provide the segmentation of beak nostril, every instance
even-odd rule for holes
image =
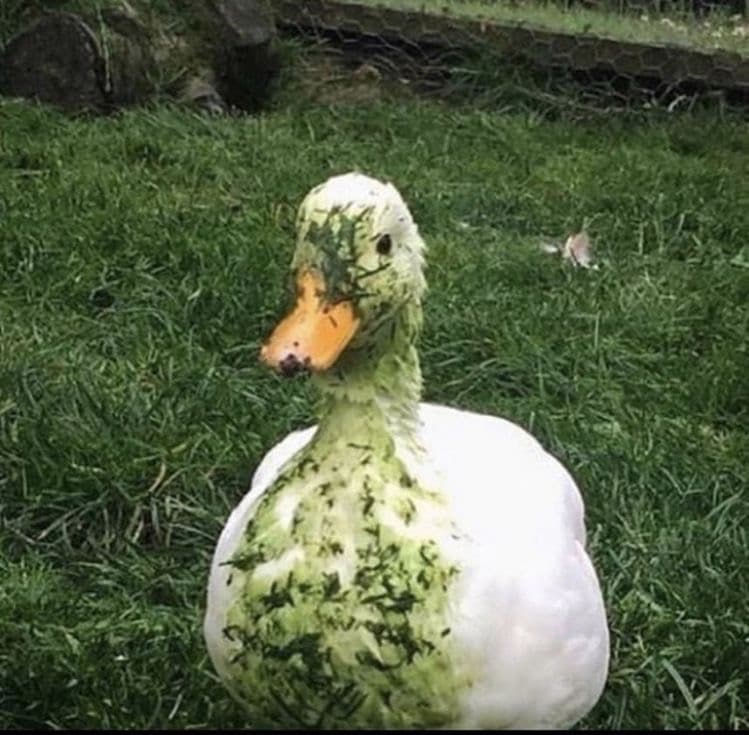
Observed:
[[[291,377],[305,369],[305,364],[298,359],[296,355],[292,353],[288,353],[279,363],[279,367],[280,371],[284,377]]]
[[[294,308],[276,326],[266,340],[260,352],[261,361],[282,375],[290,377],[300,372],[323,372],[333,365],[353,337],[359,326],[359,319],[350,300],[328,304],[324,299],[325,292],[323,278],[307,270],[299,280],[300,295]]]

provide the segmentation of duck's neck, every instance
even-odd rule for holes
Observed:
[[[382,326],[370,344],[365,348],[348,352],[334,369],[315,378],[321,397],[319,412],[321,421],[316,439],[323,443],[334,438],[344,437],[349,444],[373,444],[414,453],[419,451],[416,434],[422,382],[416,342],[421,326],[421,305],[416,301],[403,307],[391,322]]]

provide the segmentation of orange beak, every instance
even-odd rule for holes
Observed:
[[[360,322],[350,301],[328,304],[323,299],[325,291],[323,278],[312,271],[306,271],[299,278],[297,284],[297,302],[293,310],[275,328],[262,347],[260,357],[264,363],[288,377],[306,369],[316,372],[323,371],[332,366],[356,333]]]

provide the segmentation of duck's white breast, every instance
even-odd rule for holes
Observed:
[[[454,727],[491,728],[568,727],[589,711],[600,696],[607,675],[609,644],[605,614],[597,578],[586,552],[582,498],[568,473],[529,433],[503,419],[427,404],[420,405],[421,440],[429,460],[425,467],[412,469],[438,484],[448,497],[455,523],[466,541],[460,548],[462,572],[453,592],[450,616],[454,642],[469,663],[473,684],[461,697],[461,717]],[[217,546],[210,576],[205,631],[209,652],[222,678],[229,679],[221,654],[223,614],[230,604],[229,568],[218,564],[232,555],[259,500],[287,461],[309,442],[317,427],[292,433],[265,455],[253,478],[252,487],[228,519]]]
[[[463,699],[463,719],[455,725],[470,728],[568,727],[590,711],[602,692],[608,668],[609,637],[602,597],[596,575],[585,549],[584,506],[577,487],[565,468],[522,428],[502,419],[427,404],[422,406],[422,438],[430,458],[443,477],[457,527],[470,539],[455,597],[454,640],[472,660],[477,674],[474,685]]]

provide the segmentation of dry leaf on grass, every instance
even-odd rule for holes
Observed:
[[[541,247],[543,251],[549,254],[561,254],[563,259],[571,261],[574,266],[579,266],[588,269],[598,269],[598,265],[594,263],[592,251],[592,245],[588,235],[584,230],[568,237],[564,245],[553,243],[544,243]]]

